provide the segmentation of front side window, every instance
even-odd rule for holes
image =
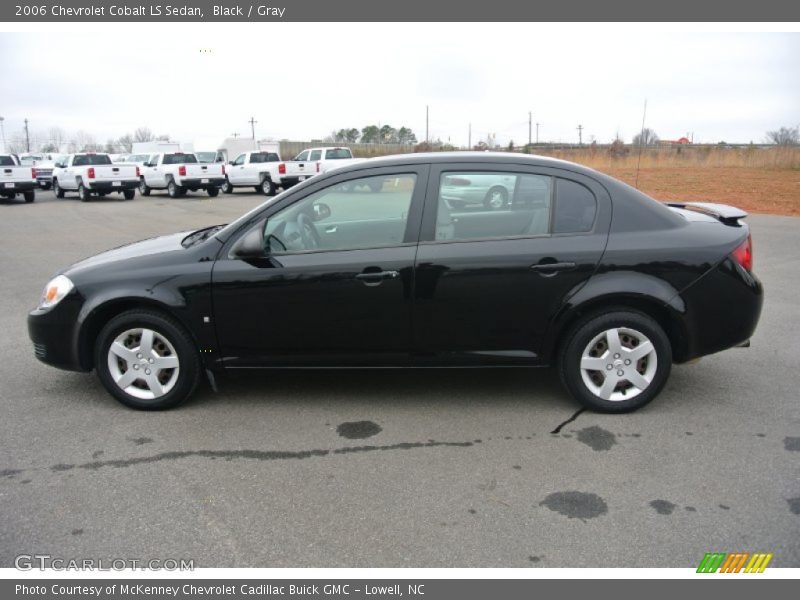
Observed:
[[[286,208],[269,218],[264,229],[265,240],[264,247],[274,254],[280,254],[319,250],[345,250],[391,246],[403,244],[410,206],[416,182],[416,174],[402,174],[398,175],[365,177],[337,184],[314,193]]]
[[[239,166],[244,164],[245,158],[245,156],[246,155],[242,154],[237,157],[233,163],[234,166]]]
[[[544,175],[533,175],[505,172],[446,172],[441,175],[437,208],[435,240],[463,240],[543,235],[549,233],[549,227],[552,193],[552,178]]]

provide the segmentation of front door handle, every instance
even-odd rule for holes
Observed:
[[[530,266],[531,270],[535,271],[545,276],[551,276],[556,274],[561,271],[565,271],[575,269],[577,265],[573,262],[554,262],[552,263],[540,263]]]
[[[400,276],[399,271],[366,271],[355,275],[355,278],[362,281],[366,286],[375,286],[380,284],[384,279],[394,279]]]

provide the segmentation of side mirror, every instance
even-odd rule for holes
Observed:
[[[331,208],[326,204],[321,202],[313,204],[312,208],[314,213],[314,221],[319,221],[325,219],[331,215]]]
[[[263,231],[264,225],[263,223],[243,236],[235,245],[232,251],[233,255],[238,258],[256,258],[265,256]]]

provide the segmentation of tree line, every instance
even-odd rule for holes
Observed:
[[[325,140],[329,142],[350,143],[402,144],[409,144],[413,145],[418,143],[416,136],[412,130],[404,126],[395,128],[390,125],[368,125],[360,129],[356,128],[345,128],[333,131]]]

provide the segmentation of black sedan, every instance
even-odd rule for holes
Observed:
[[[65,370],[96,371],[107,390],[125,405],[141,409],[167,409],[189,398],[203,375],[214,385],[214,373],[256,368],[521,367],[556,366],[566,389],[583,405],[605,412],[627,412],[650,402],[664,386],[672,365],[749,342],[762,307],[762,286],[752,271],[752,246],[744,212],[730,206],[696,203],[665,205],[608,176],[572,163],[517,154],[445,153],[408,155],[368,160],[313,178],[277,196],[230,224],[150,239],[105,252],[66,268],[47,285],[39,305],[27,319],[37,358]],[[475,202],[475,189],[487,197]]]

